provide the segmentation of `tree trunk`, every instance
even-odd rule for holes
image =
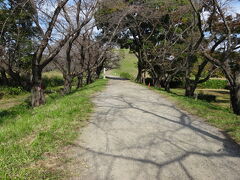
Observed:
[[[77,89],[78,89],[83,86],[83,76],[81,75],[77,77],[78,80],[77,85]]]
[[[198,70],[195,76],[195,79],[193,80],[190,79],[190,75],[193,70],[193,68],[189,63],[194,60],[190,59],[193,57],[191,56],[189,56],[188,62],[186,67],[185,82],[185,96],[189,97],[193,97],[198,84],[203,83],[209,80],[211,76],[215,69],[215,67],[214,67],[209,71],[208,76],[201,80],[200,80],[205,69],[208,64],[209,61],[206,59],[198,66]]]
[[[91,72],[92,71],[88,70],[87,81],[86,83],[89,84],[93,83],[92,82],[92,77]]]
[[[136,82],[141,83],[143,82],[143,77],[142,76],[143,72],[143,68],[141,62],[138,62],[138,74],[136,80]]]
[[[240,115],[240,89],[238,88],[231,88],[230,92],[231,104],[232,109],[235,114]]]
[[[232,109],[235,114],[240,115],[240,71],[237,75],[236,73],[235,86],[232,86],[230,89],[230,93],[231,105]]]
[[[172,76],[169,75],[164,82],[164,87],[165,91],[170,92],[170,83],[172,80]]]
[[[96,72],[97,78],[99,79],[102,71],[104,67],[103,62],[101,65],[97,67]]]
[[[72,77],[69,75],[65,75],[64,78],[64,94],[69,94],[71,92],[72,86]]]
[[[194,97],[195,89],[196,91],[196,86],[192,85],[188,85],[190,86],[186,86],[185,89],[185,96],[190,97]]]
[[[190,97],[194,97],[194,93],[197,87],[197,83],[191,82],[191,80],[190,79],[186,79],[185,86],[185,96]]]
[[[154,87],[157,88],[161,88],[161,82],[159,78],[156,78],[154,83]]]
[[[8,81],[5,70],[1,68],[0,70],[1,74],[1,78],[3,86],[4,85],[8,85]]]
[[[41,68],[36,65],[33,65],[33,69],[32,71],[33,75],[32,84],[32,105],[33,107],[37,107],[41,105],[45,104],[44,88],[42,82],[42,72]]]
[[[170,92],[170,82],[165,82],[165,83],[164,87],[165,91]]]
[[[143,75],[143,79],[142,80],[144,85],[146,85],[146,71],[144,71]]]

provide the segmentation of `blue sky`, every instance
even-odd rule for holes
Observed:
[[[234,14],[237,13],[239,13],[240,15],[240,1],[238,0],[233,0],[231,3],[231,8]]]

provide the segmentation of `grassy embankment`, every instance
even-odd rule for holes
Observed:
[[[197,100],[190,98],[184,96],[184,89],[171,89],[171,93],[164,92],[163,89],[159,89],[151,88],[153,89],[169,98],[173,101],[178,105],[189,112],[205,119],[208,123],[217,127],[225,131],[229,135],[237,142],[240,143],[240,117],[233,114],[230,108],[230,104],[229,91],[224,89],[220,89],[226,82],[220,82],[215,81],[214,83],[210,81],[203,84],[196,90],[199,94],[210,95],[216,96],[216,100],[208,102],[204,100]],[[128,54],[128,50],[124,50],[126,55],[124,60],[120,63],[121,67],[113,72],[122,72],[131,73],[131,75],[136,77],[137,71],[136,66],[137,58],[132,54]],[[209,83],[215,85],[209,89]]]
[[[121,49],[120,52],[123,56],[123,58],[120,62],[120,67],[117,69],[115,69],[110,72],[111,74],[116,76],[120,76],[124,78],[134,79],[137,73],[137,60],[135,55],[131,53],[129,53],[129,50],[125,49]]]
[[[69,95],[63,97],[57,93],[52,93],[48,95],[46,104],[40,107],[32,109],[27,105],[29,104],[20,98],[28,95],[16,97],[19,98],[17,103],[10,108],[0,108],[0,179],[57,179],[62,176],[62,172],[54,168],[51,163],[55,164],[56,161],[51,162],[51,156],[56,157],[60,149],[76,138],[79,128],[85,124],[93,108],[90,97],[96,92],[102,90],[106,84],[107,80],[99,80],[94,83],[83,88]],[[61,157],[57,161],[64,161]]]

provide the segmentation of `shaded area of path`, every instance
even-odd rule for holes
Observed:
[[[126,81],[113,79],[109,81],[107,89],[95,97],[96,110],[91,119],[89,124],[69,152],[69,157],[73,160],[66,166],[72,171],[72,179],[93,180],[139,180],[170,179],[229,179],[240,179],[240,147],[227,139],[217,129],[206,124],[201,120],[184,112],[177,108],[170,102],[160,95],[139,85]]]

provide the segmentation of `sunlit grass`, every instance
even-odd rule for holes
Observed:
[[[90,98],[92,94],[103,89],[107,82],[106,80],[99,80],[94,83],[83,88],[82,89],[71,94],[63,97],[57,94],[51,94],[47,100],[47,104],[35,109],[30,108],[27,103],[23,103],[20,105],[15,106],[7,110],[0,110],[0,179],[48,179],[57,178],[62,174],[59,172],[55,172],[46,166],[36,166],[37,162],[47,158],[43,155],[47,153],[55,152],[60,148],[67,145],[72,140],[76,137],[79,127],[83,126],[88,118],[93,109],[93,105]]]
[[[55,77],[62,78],[62,73],[58,71],[50,71],[48,72],[44,72],[43,75],[43,79],[44,77],[51,78]]]
[[[129,50],[127,49],[120,49],[122,50],[118,50],[124,55],[124,57],[120,62],[120,67],[117,69],[112,70],[111,74],[116,75],[118,76],[122,73],[126,73],[130,74],[133,78],[136,78],[137,74],[137,58],[133,53],[129,53]]]

